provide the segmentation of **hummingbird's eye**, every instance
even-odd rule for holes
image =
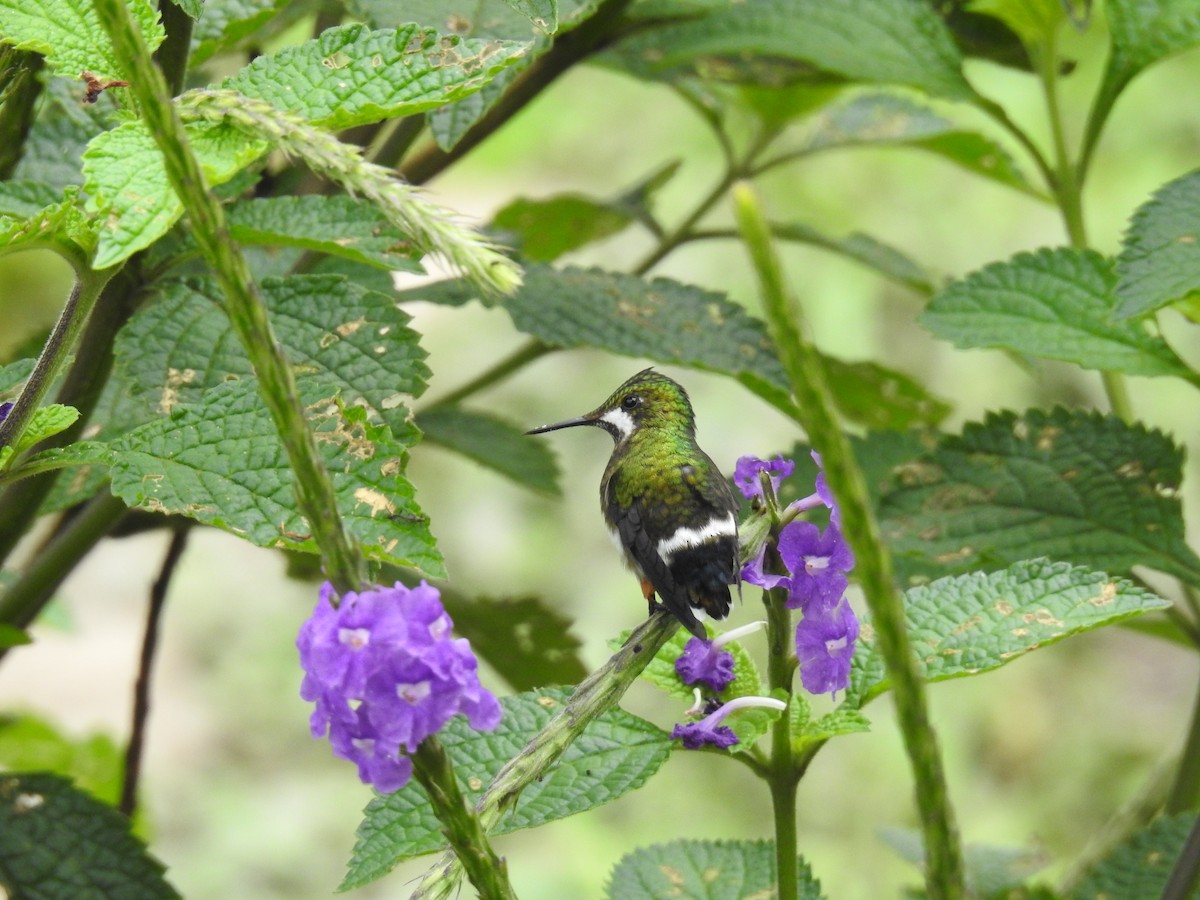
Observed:
[[[621,405],[624,410],[631,411],[641,404],[642,398],[637,395],[630,395],[623,399]]]

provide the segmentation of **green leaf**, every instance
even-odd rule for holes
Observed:
[[[85,187],[89,194],[89,209],[98,212],[103,222],[93,268],[104,269],[120,262],[159,239],[182,216],[183,206],[169,184],[161,154],[144,123],[136,120],[104,133],[92,140],[84,154]],[[248,140],[241,131],[225,123],[194,122],[184,125],[209,186],[223,184],[269,149],[264,141]]]
[[[1171,816],[1162,816],[1128,838],[1088,870],[1070,896],[1074,900],[1138,900],[1142,898],[1162,896],[1173,866],[1183,850],[1189,831],[1196,821],[1196,812],[1190,811]]]
[[[195,67],[217,54],[233,49],[243,40],[257,33],[288,6],[287,0],[203,0],[203,12],[198,17],[193,30],[189,66]]]
[[[0,775],[0,881],[13,897],[72,898],[76,900],[107,900],[118,897],[136,897],[142,900],[180,897],[163,878],[163,867],[129,831],[129,820],[110,807],[71,786],[67,779],[44,773],[11,773]]]
[[[972,101],[976,95],[961,73],[961,55],[944,25],[929,4],[914,0],[844,0],[833,4],[823,0],[758,0],[753,4],[730,3],[695,9],[695,15],[652,28],[645,28],[618,45],[619,59],[637,73],[669,78],[681,73],[703,73],[715,61],[735,61],[748,55],[808,63],[827,73],[854,81],[905,85],[945,99]]]
[[[75,408],[59,404],[51,404],[34,411],[20,437],[14,444],[0,448],[0,468],[4,467],[11,459],[18,457],[24,452],[43,440],[67,429],[79,418],[79,412]]]
[[[792,716],[790,731],[793,743],[798,751],[814,743],[828,740],[835,737],[848,734],[866,732],[870,730],[870,721],[860,710],[842,706],[814,720],[807,713],[806,705],[793,702],[790,709],[800,711]]]
[[[972,0],[971,11],[987,14],[1005,23],[1028,46],[1039,46],[1050,41],[1068,17],[1063,0]]]
[[[1033,186],[1001,145],[982,134],[966,130],[915,100],[892,94],[868,93],[855,95],[846,102],[827,107],[812,119],[812,132],[803,150],[808,153],[836,148],[872,145],[896,145],[910,147],[939,155],[975,174],[1044,200],[1045,193]]]
[[[624,230],[635,219],[629,213],[597,200],[576,194],[565,194],[541,200],[518,198],[499,211],[490,226],[512,236],[510,243],[526,258],[540,262],[549,262],[566,253]]]
[[[577,655],[581,642],[569,632],[571,621],[545,606],[536,596],[511,599],[495,599],[484,597],[465,598],[444,588],[441,596],[453,621],[456,633],[468,639],[475,654],[488,663],[518,692],[553,685],[578,683],[586,677],[588,671]]]
[[[993,670],[1030,651],[1078,633],[1120,621],[1149,611],[1167,608],[1170,603],[1129,582],[1068,563],[1037,559],[1019,562],[1001,571],[947,577],[905,591],[906,620],[923,678],[932,682]],[[854,710],[887,689],[886,670],[871,629],[864,626],[851,668],[851,682],[843,707]]]
[[[846,418],[872,429],[887,430],[902,430],[920,425],[929,426],[938,424],[950,413],[950,405],[928,393],[922,386],[909,377],[873,362],[848,363],[828,356],[822,356],[829,382],[834,387],[834,399],[839,410]]]
[[[0,216],[0,254],[38,248],[55,250],[67,256],[76,258],[89,256],[97,240],[93,225],[76,204],[77,188],[69,187],[64,198],[26,217]]]
[[[529,18],[538,30],[546,34],[554,34],[558,27],[558,7],[557,0],[506,0],[509,6],[523,15]]]
[[[946,436],[927,454],[896,469],[891,489],[884,493],[880,509],[881,529],[896,558],[897,570],[913,577],[1000,567],[1019,560],[1042,555],[1122,575],[1136,565],[1147,565],[1194,583],[1200,583],[1200,560],[1186,543],[1179,493],[1183,453],[1162,433],[1122,422],[1117,416],[1058,409],[1051,412],[1030,410],[1020,416],[1012,412],[990,414],[983,423],[966,425],[961,436]]]
[[[0,396],[15,394],[18,387],[22,386],[28,378],[36,364],[36,360],[28,358],[19,360],[0,366]]]
[[[103,802],[115,806],[119,800],[124,776],[124,751],[107,735],[95,734],[79,739],[68,738],[44,720],[28,715],[0,717],[0,767],[12,771],[46,770],[72,779],[77,786]]]
[[[317,553],[309,526],[297,509],[288,459],[270,417],[258,396],[256,379],[247,378],[206,391],[199,403],[177,407],[170,416],[161,417],[112,441],[112,491],[128,505],[166,514],[178,514],[224,529],[260,546]],[[426,517],[416,504],[412,485],[403,477],[409,444],[393,436],[386,426],[371,426],[362,407],[344,408],[337,402],[337,391],[320,378],[300,378],[301,397],[321,455],[332,480],[340,516],[367,558],[415,568],[434,576],[445,576]]]
[[[435,406],[418,414],[417,425],[424,432],[426,441],[456,452],[527,487],[552,494],[559,494],[559,470],[554,455],[546,444],[530,440],[521,429],[502,419],[456,406]]]
[[[424,391],[429,372],[417,334],[409,327],[410,316],[397,308],[390,297],[366,290],[336,275],[308,275],[263,279],[261,290],[275,333],[296,373],[332,385],[346,404],[364,403],[406,444],[415,443],[416,434],[409,420],[408,403]],[[131,424],[140,424],[156,415],[168,414],[180,404],[201,403],[207,391],[235,379],[252,377],[252,368],[221,306],[221,293],[213,279],[199,278],[159,283],[159,296],[142,307],[120,332],[115,349],[119,368],[114,391],[142,403],[145,412]],[[114,437],[113,428],[100,432],[105,437]]]
[[[800,242],[823,248],[852,260],[884,276],[924,294],[931,294],[936,290],[934,279],[926,269],[901,251],[866,234],[855,232],[840,238],[831,236],[807,224],[797,222],[772,224],[772,231],[779,239]]]
[[[36,181],[15,181],[0,182],[0,215],[23,219],[37,215],[45,208],[54,205],[62,200],[62,192],[51,185]]]
[[[34,51],[45,56],[47,64],[59,74],[72,78],[78,78],[81,71],[89,71],[103,81],[128,78],[130,72],[116,55],[92,3],[87,0],[0,0],[0,43],[7,43],[19,49]],[[165,37],[156,9],[148,0],[126,0],[149,49],[155,50]]]
[[[1200,7],[1191,0],[1108,0],[1104,5],[1112,47],[1097,101],[1097,106],[1111,105],[1117,96],[1138,73],[1158,61],[1200,43]]]
[[[28,633],[21,629],[11,625],[0,623],[0,648],[5,648],[23,645],[31,643],[32,639]]]
[[[1020,254],[1010,260],[992,264],[952,284],[935,296],[919,319],[922,325],[939,337],[964,348],[998,348],[1075,363],[1085,368],[1148,376],[1171,375],[1186,378],[1192,373],[1161,338],[1148,332],[1145,322],[1113,321],[1115,276],[1110,261],[1094,251],[1061,247]]]
[[[421,272],[420,254],[400,231],[369,201],[342,195],[327,196],[307,195],[247,200],[233,205],[229,210],[230,236],[242,243],[294,247],[329,254],[391,270]]]
[[[619,709],[611,709],[594,718],[542,779],[526,788],[493,832],[505,833],[542,824],[599,806],[641,786],[664,763],[673,744],[662,729]],[[422,789],[413,781],[403,789],[391,794],[378,796],[367,806],[347,873],[338,890],[348,890],[383,876],[402,860],[440,849],[446,843]],[[472,804],[492,777],[558,712],[570,695],[570,689],[559,688],[502,698],[503,718],[495,732],[475,732],[458,716],[438,735],[457,770],[467,801]]]
[[[327,29],[316,39],[259,58],[220,86],[268,101],[280,109],[297,113],[313,123],[334,130],[423,112],[453,102],[482,88],[496,73],[522,59],[527,45],[513,41],[463,39],[408,24],[395,29],[373,30],[359,23]]]
[[[1118,275],[1116,317],[1123,318],[1149,313],[1189,296],[1200,289],[1200,169],[1184,175],[1163,186],[1134,214],[1123,242],[1124,246],[1117,260]]]
[[[623,857],[611,873],[605,896],[614,900],[658,900],[665,897],[726,898],[766,898],[778,896],[774,844],[768,841],[707,841],[679,839],[671,842],[643,847]],[[803,900],[820,900],[823,896],[819,882],[813,875],[807,862],[799,857],[796,895]]]
[[[14,178],[43,183],[61,190],[69,186],[83,184],[82,155],[91,139],[111,127],[109,120],[112,102],[104,96],[95,104],[80,104],[80,82],[61,78],[50,78],[44,88],[33,125],[25,142],[22,155],[14,171]]]

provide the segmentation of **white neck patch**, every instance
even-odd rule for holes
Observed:
[[[633,431],[635,426],[632,417],[623,410],[618,408],[607,411],[601,418],[601,420],[613,426],[619,434],[618,443],[623,441],[629,438]]]

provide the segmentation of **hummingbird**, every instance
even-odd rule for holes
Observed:
[[[738,582],[737,504],[728,483],[714,462],[696,443],[694,413],[684,387],[649,367],[630,378],[596,409],[578,417],[526,431],[531,435],[587,424],[605,429],[614,440],[614,448],[600,484],[601,507],[608,529],[628,565],[641,581],[642,592],[652,612],[657,608],[654,595],[694,635],[707,640],[707,634],[696,614],[722,620],[729,612],[731,601],[729,586]]]

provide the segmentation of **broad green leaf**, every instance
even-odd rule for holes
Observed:
[[[170,186],[161,154],[145,124],[134,120],[92,139],[84,155],[85,186],[90,196],[89,209],[100,213],[103,223],[93,267],[104,269],[120,262],[159,239],[183,214],[182,204]],[[200,162],[209,185],[221,185],[268,150],[266,142],[248,140],[244,133],[225,123],[192,122],[185,125],[190,143]]]
[[[975,174],[1045,200],[1045,194],[1031,184],[1002,146],[985,135],[965,129],[916,100],[893,94],[867,93],[855,95],[845,102],[829,106],[812,118],[809,138],[803,148],[806,153],[851,146],[882,145],[900,145],[934,153]]]
[[[0,366],[0,396],[15,392],[15,388],[19,387],[26,381],[36,364],[36,359],[21,359],[10,363]]]
[[[1097,101],[1097,106],[1110,105],[1130,81],[1143,70],[1158,61],[1200,43],[1200,6],[1192,0],[1108,0],[1104,5],[1112,47]]]
[[[1200,583],[1200,560],[1186,543],[1179,492],[1183,454],[1163,433],[1096,413],[1058,410],[990,414],[983,423],[965,425],[961,436],[947,436],[926,454],[896,469],[891,489],[884,493],[880,508],[881,529],[896,558],[898,572],[928,577],[983,568],[992,569],[1040,555],[1122,575],[1136,565],[1150,566],[1193,583]]]
[[[51,404],[35,410],[17,441],[12,445],[0,447],[0,468],[4,467],[11,460],[43,440],[67,429],[79,418],[79,412],[75,408],[59,404]]]
[[[1196,812],[1190,811],[1171,816],[1161,816],[1128,838],[1088,870],[1070,895],[1073,900],[1135,900],[1161,896],[1174,865],[1185,845],[1189,831],[1196,821]]]
[[[465,598],[443,588],[442,597],[446,608],[453,620],[456,633],[468,639],[475,654],[489,664],[515,691],[526,691],[551,685],[575,684],[585,679],[588,670],[576,654],[582,644],[569,630],[572,623],[535,597],[495,599],[484,597]]]
[[[130,72],[117,56],[90,0],[0,0],[0,42],[42,54],[51,69],[64,76],[75,78],[83,71],[89,71],[102,80],[128,79]],[[165,37],[156,8],[149,0],[127,0],[128,5],[149,48],[154,51]]]
[[[26,217],[0,215],[0,254],[31,249],[54,249],[71,257],[88,256],[96,243],[95,226],[76,204],[77,188],[70,187],[64,198]]]
[[[1150,313],[1200,290],[1200,169],[1184,175],[1161,187],[1134,215],[1124,238],[1124,246],[1117,260],[1118,283],[1115,316],[1121,318]]]
[[[993,670],[1028,652],[1070,636],[1144,613],[1169,607],[1170,603],[1127,581],[1064,562],[1035,559],[1016,563],[1004,570],[945,577],[904,592],[907,624],[923,678],[932,682]],[[854,710],[889,688],[885,667],[871,628],[864,626],[852,664],[850,686],[843,707]]]
[[[1145,321],[1113,321],[1116,277],[1110,261],[1094,251],[1061,247],[1020,254],[1010,260],[992,264],[952,284],[935,296],[921,316],[919,322],[939,337],[964,348],[1003,348],[1025,354],[1062,360],[1087,368],[1149,376],[1171,375],[1186,378],[1192,373],[1161,338],[1148,332]]]
[[[32,643],[32,639],[27,632],[14,626],[5,624],[0,624],[0,648],[5,648]]]
[[[325,30],[318,38],[259,58],[220,86],[267,101],[323,127],[339,129],[417,113],[450,103],[480,89],[498,72],[523,58],[527,45],[514,41],[462,39],[411,25],[377,31],[356,23]]]
[[[520,330],[556,347],[592,346],[628,356],[639,357],[731,375],[774,404],[788,405],[789,383],[769,339],[765,326],[723,295],[663,278],[648,281],[630,275],[572,268],[557,270],[533,265],[526,269],[524,285],[511,296],[500,301]],[[943,414],[941,405],[900,374],[872,365],[842,364],[827,358],[836,398],[844,412],[860,411],[874,422],[889,408],[888,427],[904,427],[913,421],[935,421]],[[402,292],[402,298],[460,306],[479,295],[470,285],[459,279]],[[844,393],[836,378],[848,378]]]
[[[811,744],[848,734],[866,732],[870,730],[870,721],[860,710],[842,706],[816,719],[812,719],[807,713],[807,705],[793,702],[790,708],[801,712],[792,715],[790,731],[794,746],[800,750]]]
[[[970,6],[973,11],[990,15],[1003,22],[1028,46],[1037,46],[1047,43],[1066,20],[1067,16],[1063,0],[972,0]]]
[[[205,0],[178,0],[177,4],[182,11],[191,19],[196,20],[200,18],[205,6]]]
[[[143,844],[130,834],[130,821],[114,809],[75,788],[63,777],[42,773],[0,773],[0,882],[12,897],[69,898],[76,900],[106,900],[117,897],[136,897],[143,900],[180,897],[163,877],[164,866],[148,854]]]
[[[189,65],[195,67],[217,54],[232,49],[245,39],[257,33],[288,6],[286,0],[203,0],[202,14],[198,16],[193,30]]]
[[[617,46],[617,57],[627,67],[649,76],[670,77],[683,72],[701,74],[716,61],[736,61],[745,57],[764,57],[810,64],[827,73],[858,82],[899,84],[946,99],[971,101],[976,95],[961,73],[961,56],[944,24],[929,5],[918,0],[843,0],[834,4],[825,0],[758,0],[753,4],[729,3],[697,8],[691,17],[640,30]]]
[[[420,254],[399,230],[369,201],[342,195],[307,195],[255,199],[237,203],[229,208],[230,235],[243,244],[264,244],[305,249],[333,255],[391,270],[421,272]]]
[[[104,94],[96,104],[80,104],[80,82],[64,78],[49,78],[43,90],[34,122],[26,139],[21,157],[14,171],[14,178],[43,183],[61,190],[69,186],[83,184],[82,156],[90,140],[111,127],[112,101]]]
[[[455,406],[435,406],[418,414],[416,422],[428,442],[456,452],[529,488],[553,494],[559,494],[559,469],[553,453],[545,443],[530,440],[521,429],[500,418]]]
[[[291,469],[273,423],[259,397],[256,379],[243,379],[206,391],[199,403],[176,407],[173,411],[112,441],[112,491],[128,505],[164,514],[179,514],[229,531],[260,546],[317,553],[310,526],[297,509]],[[362,407],[341,408],[334,388],[320,378],[300,378],[301,399],[334,488],[339,514],[367,558],[415,568],[434,576],[445,576],[426,518],[414,500],[414,491],[404,474],[409,444],[393,436],[386,426],[371,426]]]
[[[0,717],[0,768],[12,771],[45,771],[71,778],[76,785],[98,799],[115,807],[119,799],[124,777],[124,751],[107,735],[95,734],[82,738],[68,738],[47,722],[30,715]]]
[[[0,182],[0,215],[23,219],[36,215],[46,208],[54,205],[62,200],[62,193],[52,185],[37,181],[16,181]]]
[[[424,391],[428,372],[418,335],[409,327],[410,317],[387,296],[366,290],[333,274],[264,279],[261,288],[275,334],[296,372],[331,385],[345,404],[366,403],[403,443],[415,443],[415,432],[409,420],[408,403]],[[113,391],[143,402],[145,412],[134,424],[169,413],[180,404],[201,403],[207,391],[235,379],[252,377],[252,368],[222,308],[220,290],[212,279],[200,278],[160,283],[158,296],[142,307],[120,332],[115,349],[118,365]],[[100,431],[103,438],[116,436],[111,426]]]
[[[614,869],[607,885],[605,896],[611,900],[660,900],[667,897],[722,898],[767,898],[778,897],[774,844],[768,841],[708,841],[679,839],[671,842],[640,848],[624,856]],[[807,862],[799,858],[796,895],[803,900],[820,900],[823,896],[819,882],[813,875]]]
[[[505,833],[542,824],[599,806],[641,786],[664,763],[673,745],[665,732],[648,722],[619,709],[611,709],[594,718],[542,779],[526,788],[493,832]],[[348,890],[383,876],[402,860],[440,849],[446,843],[422,789],[413,781],[403,789],[391,794],[378,796],[367,806],[347,873],[338,890]],[[438,735],[453,763],[469,803],[474,802],[486,784],[559,711],[570,695],[570,689],[558,688],[502,698],[503,719],[494,732],[475,732],[458,716]]]
[[[490,226],[515,239],[507,242],[528,259],[540,262],[549,262],[568,252],[622,231],[635,220],[632,215],[612,205],[577,194],[564,194],[541,200],[518,198],[499,211]]]
[[[558,26],[558,5],[557,0],[505,0],[510,7],[529,18],[537,29],[547,34],[554,34]]]
[[[822,355],[829,383],[833,385],[834,399],[838,409],[846,418],[872,429],[901,430],[920,425],[936,425],[951,411],[949,404],[931,395],[920,385],[909,377],[870,361],[850,363]]]
[[[855,232],[841,238],[831,236],[807,224],[795,222],[772,224],[772,231],[779,239],[804,243],[823,248],[859,263],[884,276],[924,294],[932,294],[936,289],[933,277],[925,268],[899,250],[866,234]]]
[[[986,59],[998,64],[1033,72],[1033,65],[1026,48],[1019,37],[1002,20],[973,11],[974,0],[925,0],[942,18],[963,55]]]

